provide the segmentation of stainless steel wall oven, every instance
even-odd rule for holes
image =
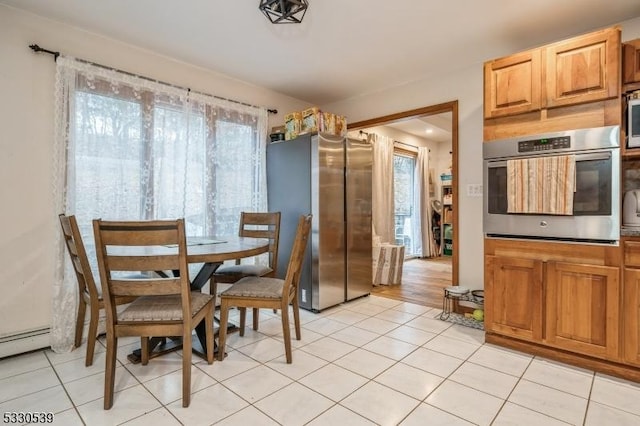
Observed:
[[[489,236],[606,243],[617,243],[620,235],[620,131],[618,126],[603,127],[525,136],[483,143],[484,171],[483,181],[484,195],[484,208],[483,223],[485,235]],[[514,212],[508,206],[509,193],[507,171],[508,161],[513,159],[538,158],[569,155],[575,160],[575,184],[571,214],[547,214]],[[540,188],[553,183],[548,175],[542,174],[533,184]]]

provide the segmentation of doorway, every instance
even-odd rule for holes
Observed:
[[[386,297],[440,308],[442,301],[442,287],[458,284],[460,247],[458,243],[458,170],[458,101],[444,103],[402,112],[349,124],[349,132],[383,126],[401,129],[410,123],[437,119],[445,115],[450,116],[450,135],[451,143],[449,152],[451,173],[449,177],[445,176],[447,180],[441,179],[442,170],[435,169],[433,177],[436,183],[431,198],[442,201],[444,195],[443,191],[448,192],[447,201],[451,203],[447,209],[446,223],[443,212],[440,219],[439,240],[442,244],[439,251],[444,255],[428,259],[408,259],[404,262],[402,284],[396,285],[375,287],[373,293]],[[410,221],[412,211],[409,203],[401,204],[400,212],[396,207],[396,243],[405,245],[416,237],[405,232]],[[407,170],[411,165],[411,160],[403,160],[402,143],[399,150],[394,149],[395,170]],[[396,191],[404,184],[402,180],[407,180],[409,175],[405,174],[403,179],[395,179]],[[406,152],[404,157],[411,158]],[[428,135],[424,138],[429,139]]]

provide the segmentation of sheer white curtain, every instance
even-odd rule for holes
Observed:
[[[370,134],[368,137],[369,142],[373,144],[373,154],[372,177],[373,184],[372,193],[372,219],[373,227],[381,242],[395,244],[395,221],[394,186],[394,160],[393,156],[394,148],[394,144],[393,139],[385,136],[374,134]]]
[[[428,148],[424,147],[418,147],[416,162],[414,185],[414,195],[415,217],[413,221],[413,234],[415,238],[414,254],[421,257],[433,257],[438,255],[436,247],[433,238],[433,231],[431,225],[431,221],[432,211],[429,186],[429,159]]]
[[[76,215],[84,239],[91,248],[93,239],[91,220],[95,218],[136,220],[185,217],[187,235],[194,236],[236,234],[241,211],[267,211],[266,170],[267,109],[248,106],[201,94],[69,58],[59,57],[57,63],[55,101],[56,126],[53,187],[55,211]],[[73,348],[74,317],[78,300],[75,280],[60,234],[57,230],[57,258],[53,297],[52,349],[63,353]],[[95,262],[95,253],[90,251],[90,261]]]

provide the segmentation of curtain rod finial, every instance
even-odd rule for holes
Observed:
[[[56,52],[49,50],[41,48],[39,45],[35,44],[28,45],[33,51],[37,53],[39,52],[43,52],[51,54],[54,56],[54,61],[57,61],[57,59],[60,55],[60,52]]]

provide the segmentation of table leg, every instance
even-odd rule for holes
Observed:
[[[149,351],[150,349],[149,359],[151,359],[178,350],[182,348],[182,342],[180,337],[151,337],[149,344]],[[141,349],[137,349],[128,355],[127,358],[132,364],[137,364],[141,362]]]
[[[201,290],[204,285],[209,281],[211,277],[218,267],[223,264],[218,262],[219,263],[205,263],[191,283],[191,290],[196,291]]]

